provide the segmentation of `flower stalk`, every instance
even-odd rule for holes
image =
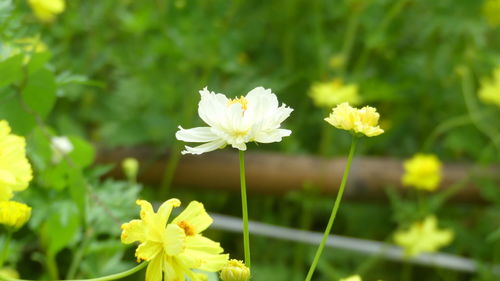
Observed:
[[[3,247],[2,251],[0,255],[0,270],[3,266],[3,264],[7,257],[9,251],[10,243],[12,237],[12,233],[11,231],[7,231]]]
[[[241,194],[242,208],[243,230],[244,250],[245,264],[249,269],[251,265],[250,246],[249,236],[248,217],[248,209],[247,204],[246,185],[245,170],[244,157],[244,151],[239,150],[240,172],[240,180]]]
[[[352,161],[355,151],[358,140],[357,136],[353,135],[350,151],[348,157],[346,166],[341,182],[337,197],[336,199],[326,228],[322,239],[320,245],[319,245],[314,258],[305,280],[310,281],[316,268],[323,251],[325,245],[327,241],[339,208],[340,206],[347,181]]]

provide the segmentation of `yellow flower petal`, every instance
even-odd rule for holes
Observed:
[[[181,226],[184,230],[188,236],[191,235],[197,234],[203,231],[207,228],[212,224],[213,220],[206,212],[202,203],[196,201],[192,201],[182,213],[173,220],[173,222]]]
[[[141,243],[136,250],[135,254],[138,259],[138,260],[142,260],[151,261],[161,253],[163,249],[163,245],[160,243],[155,242],[151,241],[146,241],[142,243]]]
[[[122,243],[128,244],[132,243],[136,241],[144,242],[146,239],[145,229],[144,224],[142,220],[133,220],[128,223],[124,223],[121,227],[122,231],[121,238]]]
[[[162,281],[162,268],[163,258],[160,254],[157,258],[151,260],[147,267],[145,281]]]
[[[360,109],[354,108],[347,103],[342,103],[332,109],[332,113],[326,118],[324,120],[333,126],[340,129],[351,131],[356,134],[362,134],[371,137],[379,135],[385,132],[378,125],[379,115],[373,107],[366,106]]]
[[[162,225],[166,225],[167,222],[173,208],[178,207],[182,204],[181,203],[178,199],[174,198],[166,201],[160,206],[157,213],[159,217],[160,221],[158,222]]]
[[[165,234],[164,247],[165,253],[172,256],[177,255],[183,251],[185,246],[185,242],[186,236],[183,229],[178,226],[179,225],[173,224],[169,224],[166,228]]]

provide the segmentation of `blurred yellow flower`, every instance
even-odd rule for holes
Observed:
[[[494,70],[493,79],[485,78],[481,80],[481,86],[479,92],[479,97],[484,103],[488,103],[493,104],[500,107],[500,67],[498,67]],[[500,13],[499,16],[500,18]]]
[[[442,174],[442,164],[439,160],[435,155],[427,154],[417,154],[403,162],[405,172],[402,178],[403,185],[407,186],[411,186],[417,189],[425,190],[430,191],[434,191],[439,185],[441,180]]]
[[[440,248],[448,245],[453,241],[453,231],[446,229],[441,230],[437,228],[437,218],[432,215],[427,217],[422,221],[414,223],[409,229],[397,231],[394,236],[396,244],[404,248],[404,252],[407,257],[415,256],[423,252],[432,252],[436,251]]]
[[[360,109],[351,107],[347,102],[334,107],[328,118],[323,119],[337,128],[354,132],[356,134],[363,134],[369,137],[377,136],[385,132],[378,125],[379,115],[375,108],[367,106]]]
[[[345,56],[342,54],[336,54],[329,58],[329,66],[333,69],[341,69],[345,64]]]
[[[15,231],[22,227],[29,219],[31,215],[31,207],[25,204],[14,201],[0,201],[0,224],[5,225],[10,231]]]
[[[52,22],[58,14],[62,13],[65,9],[65,0],[28,0],[31,7],[36,16],[40,21],[48,23]]]
[[[0,275],[8,277],[15,279],[19,279],[20,277],[19,273],[14,269],[12,268],[1,268],[0,271]]]
[[[340,281],[362,281],[361,277],[358,275],[352,275],[354,276],[350,276],[339,280]]]
[[[27,188],[32,178],[32,171],[31,166],[26,157],[26,153],[25,149],[26,145],[25,138],[11,134],[11,129],[6,120],[0,120],[0,201],[3,201],[11,199],[14,191],[20,191]]]
[[[500,26],[500,0],[487,0],[483,2],[483,13],[487,20],[489,24],[493,27],[495,27]]]
[[[222,269],[220,273],[220,277],[222,281],[246,281],[250,279],[250,269],[247,267],[245,265],[242,261],[232,259],[227,262],[227,263]]]
[[[173,208],[180,206],[180,201],[176,199],[170,199],[163,203],[155,213],[150,203],[139,199],[136,204],[141,205],[140,220],[136,219],[122,225],[121,239],[123,243],[128,244],[139,240],[140,244],[134,253],[139,261],[144,260],[149,262],[146,272],[146,281],[162,281],[162,271],[165,277],[164,281],[185,280],[186,275],[193,281],[200,281],[205,279],[204,274],[192,272],[192,268],[210,272],[217,272],[228,262],[228,255],[224,254],[220,244],[202,236],[201,232],[208,228],[213,220],[206,212],[202,204],[196,201],[192,201],[183,212],[170,223],[167,223]]]
[[[361,102],[361,98],[358,94],[358,84],[344,84],[341,79],[335,79],[327,82],[320,82],[314,83],[311,87],[309,92],[309,96],[313,99],[314,104],[319,107],[323,107],[330,108],[344,102],[347,102],[351,104],[356,105]]]
[[[0,46],[0,60],[4,60],[16,55],[20,54],[24,54],[24,58],[23,62],[26,64],[29,62],[33,53],[38,53],[46,51],[47,47],[41,39],[37,36],[33,37],[27,37],[14,40],[12,43],[5,43]]]

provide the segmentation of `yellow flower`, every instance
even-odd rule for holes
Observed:
[[[232,259],[233,260],[229,260],[227,264],[222,268],[220,275],[220,277],[222,281],[246,281],[250,279],[250,270],[243,262],[238,260]]]
[[[324,82],[314,83],[311,88],[309,92],[309,96],[313,99],[314,104],[319,107],[323,107],[330,108],[344,102],[348,102],[354,105],[361,103],[361,99],[358,93],[358,84],[344,84],[341,79],[335,79],[328,82]]]
[[[20,277],[19,273],[14,269],[12,268],[1,268],[0,271],[0,275],[3,276],[9,277],[15,279],[19,279]]]
[[[453,232],[447,229],[441,230],[437,228],[437,218],[432,215],[427,217],[422,221],[414,223],[409,229],[397,231],[394,236],[395,243],[404,248],[405,255],[408,257],[415,256],[423,252],[432,252],[436,251],[440,248],[446,246],[452,242],[453,238]]]
[[[335,107],[327,118],[323,119],[337,128],[354,132],[356,134],[363,134],[369,137],[380,135],[384,132],[378,125],[379,115],[375,108],[367,106],[360,109],[354,108],[349,105],[349,103],[345,102]]]
[[[352,275],[354,276],[350,276],[339,280],[340,281],[362,281],[361,277],[358,275]]]
[[[481,86],[479,92],[479,97],[484,103],[488,103],[493,104],[500,107],[500,67],[497,67],[494,71],[493,79],[489,79],[485,78],[481,80]]]
[[[487,20],[489,24],[493,27],[495,27],[500,26],[500,0],[486,0],[483,4],[483,13]]]
[[[407,186],[411,186],[421,190],[434,191],[438,186],[441,180],[442,174],[441,169],[442,165],[438,158],[434,155],[424,154],[417,154],[404,162],[404,167],[405,173],[402,178],[403,185]]]
[[[37,17],[40,21],[49,23],[53,21],[58,14],[62,13],[65,9],[65,0],[28,0],[31,7],[33,11]]]
[[[25,204],[14,201],[0,201],[0,224],[4,225],[9,229],[15,231],[22,227],[29,219],[31,215],[31,208]]]
[[[137,241],[141,242],[135,253],[138,261],[144,260],[149,262],[146,272],[146,281],[162,281],[162,272],[164,272],[164,281],[184,281],[186,276],[192,281],[200,281],[204,279],[204,274],[192,272],[192,268],[210,272],[217,272],[228,262],[228,255],[224,254],[220,244],[202,236],[201,232],[208,228],[213,220],[206,212],[202,204],[193,200],[182,213],[171,222],[167,223],[173,208],[180,206],[180,201],[176,199],[170,199],[163,203],[155,213],[150,203],[140,199],[136,203],[141,206],[140,220],[133,220],[122,225],[121,241],[126,244]]]
[[[27,188],[32,178],[32,171],[31,166],[26,157],[25,145],[26,147],[25,138],[11,134],[11,129],[5,120],[0,120],[0,201],[8,200],[12,198],[14,191],[20,191]]]
[[[5,43],[0,46],[0,60],[4,60],[16,55],[20,54],[24,54],[24,59],[23,61],[26,65],[30,60],[32,54],[37,53],[43,52],[47,50],[47,47],[41,39],[37,36],[33,37],[27,37],[14,40],[12,43]]]

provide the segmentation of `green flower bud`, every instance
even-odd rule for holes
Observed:
[[[139,163],[138,163],[137,159],[133,158],[127,158],[123,160],[122,164],[122,168],[124,173],[129,181],[135,182],[136,180],[139,167]]]

